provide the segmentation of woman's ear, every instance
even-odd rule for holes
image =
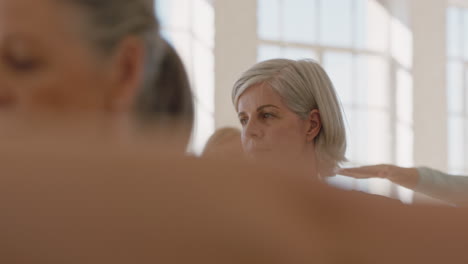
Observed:
[[[109,98],[108,105],[111,111],[129,111],[133,105],[136,96],[143,83],[144,61],[145,54],[144,43],[140,38],[134,37],[126,37],[117,48],[112,63],[113,63],[111,75],[112,82],[113,84],[109,92]]]
[[[309,113],[307,121],[307,131],[306,138],[308,142],[312,142],[317,137],[320,132],[322,128],[321,118],[320,117],[320,113],[318,109],[314,109]]]

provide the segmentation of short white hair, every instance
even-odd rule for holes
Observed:
[[[269,85],[273,89],[283,98],[290,109],[303,119],[307,118],[312,110],[318,109],[320,113],[322,128],[315,140],[316,148],[316,152],[320,162],[325,164],[327,168],[332,169],[337,168],[340,162],[346,161],[345,155],[346,149],[346,134],[341,105],[336,94],[334,87],[330,79],[324,70],[317,62],[308,59],[304,60],[273,59],[256,64],[245,72],[235,84],[232,91],[232,100],[236,109],[238,104],[239,97],[249,88],[256,85],[263,84]]]

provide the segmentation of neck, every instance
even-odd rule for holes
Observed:
[[[318,178],[322,176],[318,175],[320,174],[319,165],[316,153],[315,148],[312,143],[312,146],[309,145],[307,148],[305,148],[302,154],[298,160],[300,164],[306,171],[312,175],[313,175]]]

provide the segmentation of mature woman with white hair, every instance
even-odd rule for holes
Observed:
[[[284,157],[307,164],[311,170],[321,176],[329,176],[333,175],[340,162],[345,161],[346,142],[345,129],[340,104],[332,83],[326,73],[319,64],[311,60],[299,60],[275,59],[256,64],[244,73],[234,86],[232,93],[232,99],[242,125],[242,143],[244,151],[249,157],[263,159]]]

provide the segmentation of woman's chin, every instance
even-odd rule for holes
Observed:
[[[271,150],[272,149],[257,149],[246,152],[247,156],[250,159],[257,161],[266,161],[270,162],[276,160],[284,160],[285,156],[283,153]]]

